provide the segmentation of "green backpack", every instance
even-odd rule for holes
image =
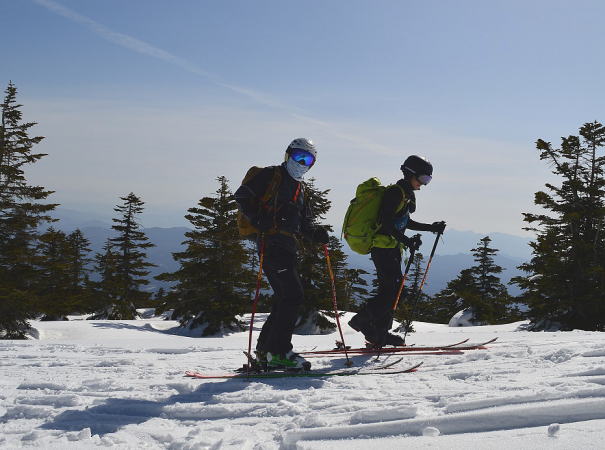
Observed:
[[[378,178],[373,177],[358,185],[355,198],[351,201],[346,213],[342,229],[342,234],[352,250],[361,254],[368,254],[374,245],[374,239],[380,226],[378,222],[378,217],[383,197],[386,190],[389,186],[383,186]],[[398,209],[399,210],[404,206],[405,200],[405,194],[404,199]]]

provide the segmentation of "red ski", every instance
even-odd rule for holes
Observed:
[[[442,346],[435,346],[431,347],[425,346],[386,347],[379,349],[362,347],[364,348],[353,348],[347,349],[347,353],[360,354],[386,354],[395,353],[412,352],[420,354],[420,352],[438,352],[452,350],[460,351],[469,350],[477,350],[486,349],[486,345],[497,341],[497,337],[481,343],[476,343],[465,345],[460,345],[469,341],[467,339],[458,343]],[[344,349],[332,349],[330,350],[319,350],[304,352],[300,352],[301,355],[309,356],[310,355],[323,355],[344,354]]]
[[[348,349],[347,352],[350,355],[366,355],[373,356],[380,355],[397,354],[406,353],[406,352],[394,351],[392,347],[385,347],[381,349]],[[457,349],[443,349],[445,350],[427,351],[421,351],[407,352],[409,356],[426,355],[455,355],[464,354],[464,351]],[[318,358],[320,357],[344,355],[344,351],[340,352],[320,353],[305,354],[305,358]]]

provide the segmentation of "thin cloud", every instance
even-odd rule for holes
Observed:
[[[213,75],[197,66],[187,61],[172,54],[133,37],[122,33],[116,32],[98,23],[93,20],[51,0],[34,0],[34,2],[57,14],[62,16],[72,21],[87,27],[106,40],[120,46],[134,51],[138,53],[153,57],[178,66],[188,71],[212,79]]]
[[[114,31],[107,27],[52,0],[34,0],[34,2],[52,12],[88,28],[105,40],[138,53],[158,59],[181,68],[189,72],[203,77],[216,85],[251,99],[262,105],[282,110],[286,112],[294,118],[316,125],[324,127],[330,131],[334,136],[363,147],[368,148],[377,153],[386,154],[392,154],[396,151],[389,147],[372,142],[367,139],[338,131],[329,123],[308,116],[302,110],[283,103],[263,93],[240,86],[234,85],[226,82],[216,75],[191,62],[129,35]]]

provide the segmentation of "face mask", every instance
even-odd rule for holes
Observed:
[[[304,174],[311,168],[308,166],[302,165],[289,157],[286,163],[286,168],[288,172],[291,177],[298,181],[302,181]]]

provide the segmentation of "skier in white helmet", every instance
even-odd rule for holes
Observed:
[[[300,306],[304,300],[303,290],[297,269],[297,235],[317,243],[324,244],[328,243],[329,236],[326,228],[314,225],[305,197],[303,177],[316,162],[317,151],[311,140],[304,138],[297,138],[292,141],[286,149],[285,160],[281,165],[265,167],[251,179],[243,183],[235,193],[235,199],[242,213],[258,231],[257,245],[264,241],[264,257],[263,270],[274,292],[272,310],[260,333],[256,346],[257,359],[271,367],[282,368],[309,369],[311,364],[301,356],[292,351],[293,347],[291,341]]]

